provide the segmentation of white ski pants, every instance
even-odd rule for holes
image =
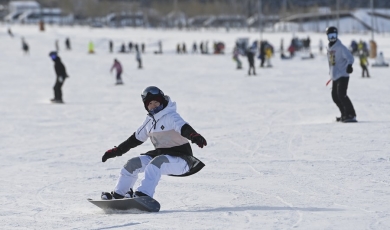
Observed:
[[[132,158],[125,164],[121,171],[116,185],[114,191],[119,194],[123,195],[133,187],[138,178],[138,174],[145,172],[145,178],[141,181],[140,186],[135,190],[145,193],[151,197],[155,194],[155,189],[162,175],[181,175],[189,171],[188,165],[186,161],[179,157],[172,156],[166,155],[161,155],[154,158],[146,155],[141,155],[141,156]]]

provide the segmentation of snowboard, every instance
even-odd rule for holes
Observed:
[[[150,212],[158,212],[160,209],[160,203],[154,199],[150,197],[146,196],[141,196],[143,197],[129,198],[120,199],[106,200],[94,200],[89,198],[88,201],[95,205],[104,210],[138,210]]]

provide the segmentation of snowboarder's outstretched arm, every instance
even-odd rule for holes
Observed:
[[[182,126],[181,130],[181,134],[182,136],[187,138],[188,139],[192,141],[190,142],[197,144],[200,148],[204,148],[202,147],[207,146],[207,142],[204,137],[195,131],[189,124],[186,124]]]
[[[122,142],[118,147],[115,147],[105,152],[102,158],[102,162],[105,162],[107,159],[112,158],[119,156],[121,156],[125,153],[129,151],[130,149],[142,144],[143,142],[138,140],[135,136],[135,133],[133,133],[133,135],[129,137],[126,141]]]

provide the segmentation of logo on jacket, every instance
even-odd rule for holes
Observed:
[[[337,52],[332,50],[330,51],[329,52],[329,64],[333,66],[337,63],[335,63],[336,59],[335,54]]]
[[[163,130],[164,130],[165,127],[163,125],[160,127],[162,131]]]

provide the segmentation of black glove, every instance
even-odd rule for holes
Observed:
[[[117,147],[115,147],[105,152],[102,158],[102,162],[105,162],[107,159],[116,157],[117,156],[121,156],[122,154]]]
[[[351,64],[350,63],[347,67],[346,72],[350,74],[351,73],[353,72],[353,69]]]
[[[207,146],[207,142],[204,137],[197,133],[192,133],[191,132],[190,137],[192,143],[196,143],[200,148],[204,148],[202,147]]]

